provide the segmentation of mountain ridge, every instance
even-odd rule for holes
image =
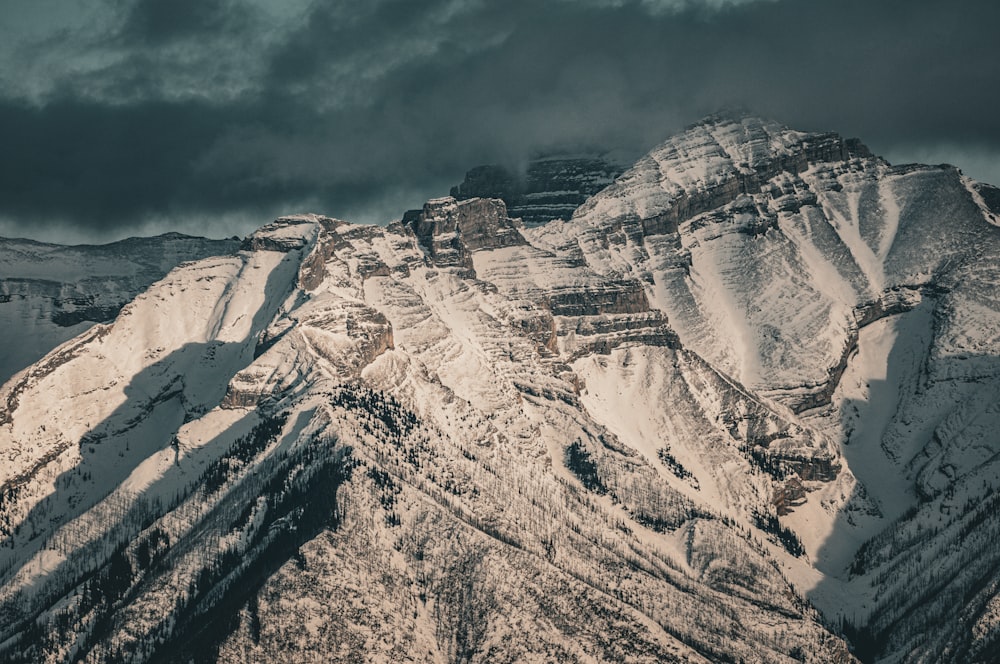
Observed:
[[[991,453],[1000,377],[998,234],[983,196],[953,168],[895,168],[833,134],[800,133],[757,118],[715,116],[660,145],[565,220],[530,228],[509,216],[501,200],[438,198],[389,227],[357,226],[319,215],[286,216],[250,235],[235,254],[182,264],[122,309],[115,321],[98,325],[0,389],[2,450],[6,463],[0,495],[0,651],[12,661],[176,661],[190,656],[229,661],[309,654],[329,660],[516,661],[528,658],[568,661],[853,661],[845,634],[864,661],[987,658],[997,638],[990,540],[1000,527],[985,511],[1000,469]],[[947,572],[928,584],[922,554]],[[963,600],[957,613],[934,593]]]
[[[0,238],[0,262],[5,267],[0,279],[0,319],[8,333],[7,343],[0,353],[0,383],[4,382],[60,344],[81,333],[93,324],[112,320],[125,304],[180,263],[234,250],[238,243],[232,240],[213,240],[174,233],[166,233],[154,237],[126,239],[103,245],[62,245],[15,238]]]

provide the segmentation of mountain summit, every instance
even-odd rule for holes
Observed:
[[[528,226],[536,226],[554,219],[568,219],[576,209],[590,197],[611,183],[624,169],[612,160],[600,155],[552,155],[531,160],[521,174],[501,165],[484,165],[469,170],[461,184],[451,189],[451,195],[460,200],[472,198],[499,198],[504,201],[511,216],[519,218]]]
[[[281,218],[245,239],[238,251],[182,264],[122,308],[115,321],[95,325],[6,382],[0,391],[0,657],[9,662],[112,661],[582,661],[709,662],[994,661],[1000,648],[997,494],[1000,483],[1000,236],[992,191],[949,167],[891,166],[854,140],[797,131],[758,118],[714,116],[663,143],[564,219],[528,228],[497,199],[442,197],[383,229],[309,214]]]

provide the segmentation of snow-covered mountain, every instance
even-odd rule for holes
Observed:
[[[4,343],[0,348],[0,383],[37,361],[60,344],[73,338],[96,323],[111,321],[125,304],[180,263],[218,254],[230,254],[238,248],[239,240],[211,240],[169,233],[158,237],[129,239],[105,245],[65,246],[18,239],[0,238],[0,327],[4,332]]]
[[[511,217],[520,218],[526,226],[531,227],[556,219],[568,220],[581,204],[607,186],[625,169],[607,155],[551,155],[528,161],[522,174],[501,165],[482,165],[469,170],[463,182],[451,189],[451,195],[458,200],[474,198],[498,198],[503,200]]]
[[[282,218],[246,238],[239,252],[180,265],[104,322],[59,347],[0,389],[0,657],[5,661],[659,661],[706,662],[995,661],[1000,647],[1000,552],[994,546],[1000,476],[1000,247],[996,190],[967,180],[953,167],[891,166],[851,139],[797,131],[751,117],[712,117],[659,146],[566,219],[527,229],[499,200],[442,198],[389,227],[359,226],[312,214]]]

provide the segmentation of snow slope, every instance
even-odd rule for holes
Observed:
[[[657,661],[712,662],[989,661],[998,635],[995,496],[1000,383],[1000,235],[982,195],[953,169],[889,166],[855,141],[794,131],[756,118],[715,116],[664,143],[565,220],[526,230],[498,201],[438,199],[389,227],[358,226],[313,214],[282,218],[246,239],[237,253],[180,265],[105,323],[64,344],[0,389],[0,654],[7,661]]]
[[[83,245],[70,247],[24,240],[0,238],[0,326],[5,332],[6,342],[0,350],[0,383],[5,382],[16,373],[37,361],[58,345],[73,338],[96,323],[110,321],[125,304],[180,263],[215,255],[230,254],[239,246],[236,240],[210,240],[171,233],[151,238],[133,238],[106,245],[93,246]]]

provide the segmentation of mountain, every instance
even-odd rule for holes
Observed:
[[[461,184],[451,189],[451,195],[459,200],[474,198],[498,198],[504,201],[509,215],[514,218],[520,218],[527,227],[536,226],[554,219],[569,219],[575,210],[589,198],[610,184],[625,169],[606,156],[594,155],[560,156],[553,155],[528,161],[523,174],[501,165],[483,165],[470,170]]]
[[[565,219],[528,228],[497,199],[437,199],[388,227],[360,226],[317,215],[286,216],[248,236],[238,252],[182,264],[123,307],[114,320],[91,327],[0,387],[0,659],[7,661],[645,661],[710,662],[995,661],[998,655],[1000,552],[996,551],[1000,381],[1000,244],[995,189],[967,180],[953,166],[891,166],[855,140],[799,131],[749,116],[713,116],[663,143]]]
[[[235,251],[240,243],[236,240],[211,240],[170,233],[153,238],[132,238],[105,245],[65,246],[18,239],[0,238],[0,326],[5,332],[5,342],[0,351],[0,383],[37,361],[60,344],[73,338],[96,323],[112,321],[125,304],[180,263]]]

